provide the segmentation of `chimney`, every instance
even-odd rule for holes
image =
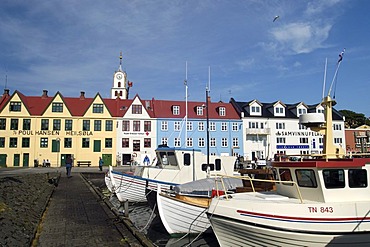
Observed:
[[[43,90],[42,98],[47,98],[48,96],[48,90]]]
[[[4,93],[3,96],[9,96],[9,94],[10,90],[8,89],[4,89]]]
[[[82,91],[80,93],[80,99],[85,99],[85,93],[86,92]]]
[[[209,96],[208,95],[207,100],[210,104],[211,102],[211,97]]]

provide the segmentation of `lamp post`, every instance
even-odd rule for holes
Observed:
[[[57,148],[56,146],[57,150],[57,167],[59,167],[59,159],[60,145],[60,138],[58,138],[60,137],[56,138],[56,142]]]

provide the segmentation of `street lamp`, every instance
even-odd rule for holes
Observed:
[[[56,149],[57,153],[57,167],[59,167],[59,159],[60,145],[60,138],[58,138],[60,137],[56,138],[56,146],[57,144],[56,148],[57,150]]]

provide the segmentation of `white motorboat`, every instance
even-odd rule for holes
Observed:
[[[198,149],[184,148],[172,148],[165,146],[161,146],[156,149],[157,166],[136,166],[133,174],[119,172],[110,167],[109,171],[114,191],[120,201],[139,202],[143,202],[147,201],[146,196],[146,188],[150,190],[156,190],[160,182],[162,190],[168,190],[177,185],[201,179],[218,174],[232,175],[235,161],[235,157],[231,156],[207,156]],[[206,163],[209,158],[209,164]]]
[[[276,192],[250,192],[227,195],[212,199],[207,215],[210,220],[213,230],[221,246],[370,246],[370,189],[369,185],[370,167],[370,158],[346,158],[344,150],[338,145],[333,145],[332,120],[332,106],[336,103],[328,96],[321,102],[325,107],[325,119],[311,113],[300,116],[300,122],[323,135],[324,139],[324,149],[322,155],[313,155],[309,157],[301,155],[299,160],[292,161],[287,157],[278,157],[272,164],[275,175]]]

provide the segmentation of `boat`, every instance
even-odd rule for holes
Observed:
[[[209,221],[206,215],[206,211],[209,205],[211,198],[217,194],[224,193],[223,191],[219,191],[218,188],[224,187],[229,191],[235,191],[237,187],[243,187],[242,180],[232,178],[223,180],[224,184],[222,187],[221,181],[216,178],[209,178],[198,180],[183,184],[174,187],[172,191],[164,191],[163,193],[160,187],[157,191],[157,207],[159,216],[167,232],[171,235],[198,234],[204,232],[211,231]]]
[[[268,192],[258,192],[258,191],[228,194],[213,198],[208,209],[207,215],[220,246],[370,246],[370,189],[369,185],[370,167],[370,157],[354,158],[346,157],[344,149],[333,143],[332,108],[336,102],[330,96],[330,90],[327,96],[323,97],[322,104],[325,109],[325,113],[308,113],[300,116],[300,123],[323,135],[324,143],[323,153],[314,155],[295,155],[299,160],[293,160],[286,156],[277,155],[272,163],[276,191]],[[253,179],[243,178],[254,184]]]
[[[146,193],[146,188],[150,191],[156,191],[158,184],[161,184],[162,190],[169,190],[177,185],[213,176],[217,174],[232,175],[234,171],[234,167],[235,157],[231,156],[221,156],[213,155],[208,157],[202,153],[200,149],[188,148],[179,148],[169,147],[165,145],[161,145],[155,150],[157,163],[155,166],[136,166],[133,174],[116,171],[111,166],[109,169],[110,177],[114,191],[120,201],[139,202],[147,202]]]

